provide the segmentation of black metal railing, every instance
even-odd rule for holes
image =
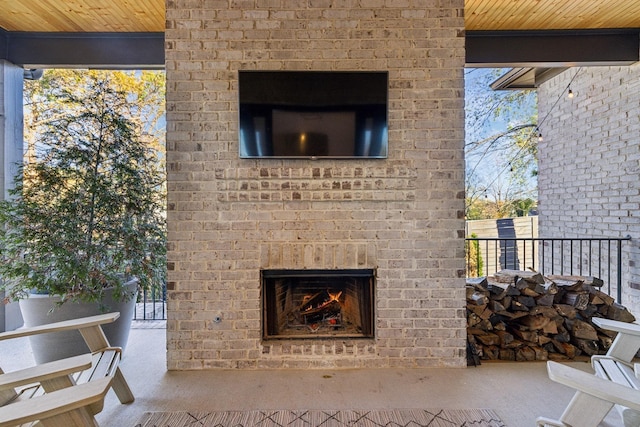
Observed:
[[[136,320],[166,320],[166,283],[160,288],[153,288],[150,290],[143,291],[138,300],[136,306],[133,319]]]
[[[531,269],[546,275],[578,275],[595,276],[605,281],[606,291],[611,296],[615,286],[616,299],[619,304],[622,298],[622,287],[624,272],[622,268],[623,245],[625,241],[629,241],[631,237],[622,238],[466,238],[466,253],[467,277],[489,276],[502,269],[526,270]],[[138,302],[133,320],[166,320],[166,285],[159,289],[153,289],[142,293]]]
[[[533,270],[546,275],[576,275],[595,276],[605,281],[607,294],[612,295],[614,283],[617,302],[621,303],[622,295],[623,272],[622,265],[623,243],[632,237],[623,238],[466,238],[467,275],[472,277],[489,276],[502,269]]]

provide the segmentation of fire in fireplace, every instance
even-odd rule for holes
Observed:
[[[372,338],[374,334],[374,305],[375,273],[372,268],[351,270],[262,270],[262,327],[264,339],[283,338],[322,338],[333,337]]]

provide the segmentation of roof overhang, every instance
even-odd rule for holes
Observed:
[[[640,29],[620,29],[616,30],[518,31],[466,31],[466,67],[532,68],[541,69],[534,72],[536,80],[548,73],[547,69],[581,66],[628,65],[640,61]],[[73,67],[78,68],[159,69],[165,66],[164,49],[164,32],[122,33],[76,33],[8,32],[0,29],[0,58],[27,68]],[[516,84],[523,84],[526,79],[531,80],[531,74],[524,73]]]
[[[513,68],[490,85],[493,90],[522,89],[534,89],[544,82],[559,74],[570,67],[585,66],[613,66],[630,65],[640,60],[640,29],[621,29],[617,30],[517,31],[470,31],[466,33],[466,67],[480,67]]]
[[[640,60],[640,29],[618,29],[614,30],[514,31],[466,31],[466,66],[471,67],[540,67],[544,68],[586,66],[629,65]]]
[[[25,68],[99,68],[122,69],[161,69],[165,67],[164,44],[164,32],[152,33],[148,32],[138,33],[72,33],[8,32],[0,29],[0,58]]]
[[[514,68],[512,69],[490,84],[491,89],[496,90],[521,90],[538,88],[541,84],[566,70],[566,67],[546,68],[528,68]]]

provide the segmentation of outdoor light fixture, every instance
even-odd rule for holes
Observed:
[[[571,99],[575,96],[574,95],[573,91],[569,88],[568,91],[568,95],[566,96],[570,99]]]

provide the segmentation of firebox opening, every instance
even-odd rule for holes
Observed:
[[[325,338],[329,337],[370,338],[374,337],[374,307],[375,271],[371,269],[358,269],[354,270],[262,270],[262,327],[264,339],[283,338]]]

